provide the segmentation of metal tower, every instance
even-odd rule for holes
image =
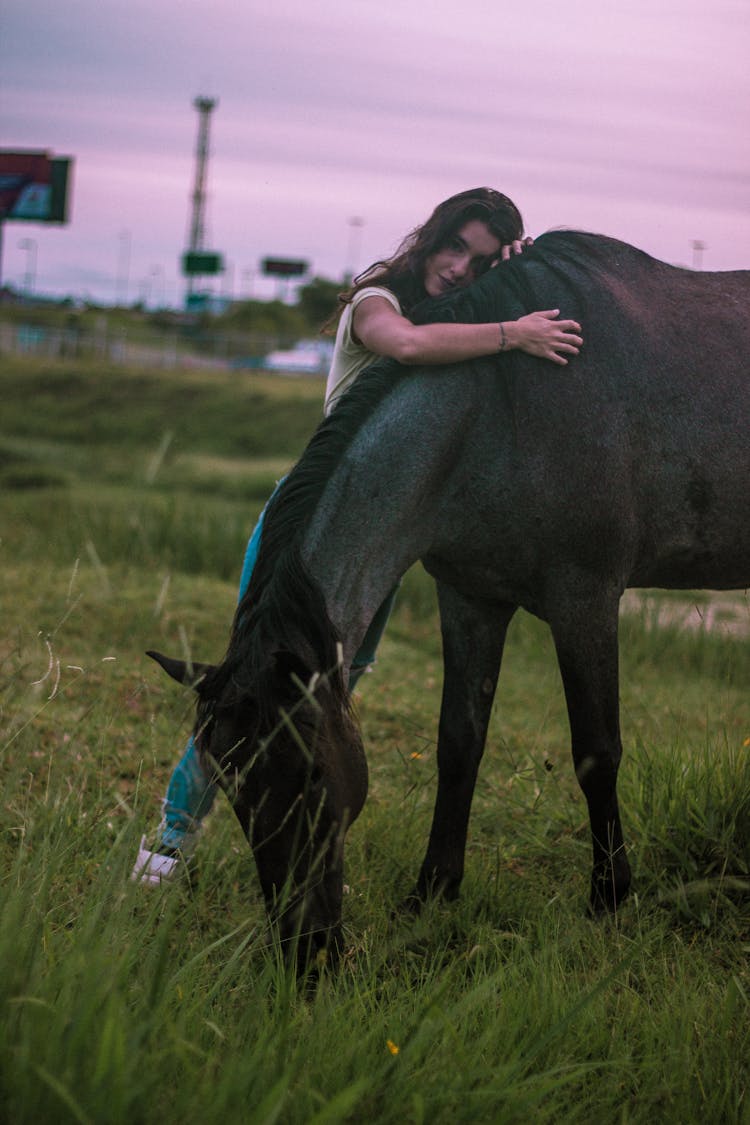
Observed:
[[[220,274],[223,269],[222,256],[216,252],[207,251],[205,247],[205,231],[206,187],[209,146],[210,115],[218,103],[216,99],[205,97],[197,97],[193,103],[199,114],[199,125],[196,150],[195,175],[194,184],[191,200],[192,205],[188,248],[182,259],[182,272],[187,277],[188,287],[188,302],[192,295],[195,276]]]
[[[192,199],[192,212],[189,247],[190,251],[201,251],[204,247],[205,223],[205,186],[209,151],[208,147],[209,141],[210,116],[217,103],[216,99],[198,96],[192,103],[199,113],[199,125],[196,152],[195,178]]]

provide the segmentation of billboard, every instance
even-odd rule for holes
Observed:
[[[188,276],[215,275],[223,272],[224,268],[223,259],[220,253],[212,251],[193,250],[185,252],[182,257],[182,274]]]
[[[267,276],[276,276],[285,278],[302,276],[308,271],[309,265],[307,261],[298,259],[276,258],[267,257],[263,259],[262,264],[263,273]]]
[[[68,195],[72,157],[55,158],[45,151],[18,151],[0,150],[0,220],[67,223]]]

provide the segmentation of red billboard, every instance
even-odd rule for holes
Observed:
[[[302,276],[309,270],[309,264],[307,261],[298,259],[276,258],[271,258],[267,257],[262,260],[262,268],[265,275],[270,276],[277,276],[286,278]]]
[[[55,158],[45,151],[18,151],[0,150],[0,220],[65,223],[67,219],[71,158]]]

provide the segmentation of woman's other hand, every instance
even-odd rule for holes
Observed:
[[[546,359],[561,365],[566,365],[569,360],[565,357],[578,355],[583,342],[580,325],[574,320],[559,320],[559,309],[537,311],[512,322],[504,322],[504,330],[507,347],[517,348],[537,357]]]
[[[501,260],[509,260],[512,255],[522,254],[524,248],[533,245],[534,240],[530,237],[527,237],[522,240],[514,240],[511,244],[507,244],[501,247]]]

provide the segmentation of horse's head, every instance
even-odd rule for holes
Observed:
[[[199,697],[195,737],[205,766],[215,771],[234,808],[252,848],[269,916],[287,952],[303,967],[320,959],[335,962],[341,949],[341,912],[343,888],[343,848],[346,831],[362,809],[367,790],[367,770],[359,731],[349,711],[338,668],[330,676],[311,673],[298,658],[281,652],[273,656],[258,677],[248,685],[240,683],[225,666],[192,665],[151,652],[151,656],[177,681],[194,686]]]

